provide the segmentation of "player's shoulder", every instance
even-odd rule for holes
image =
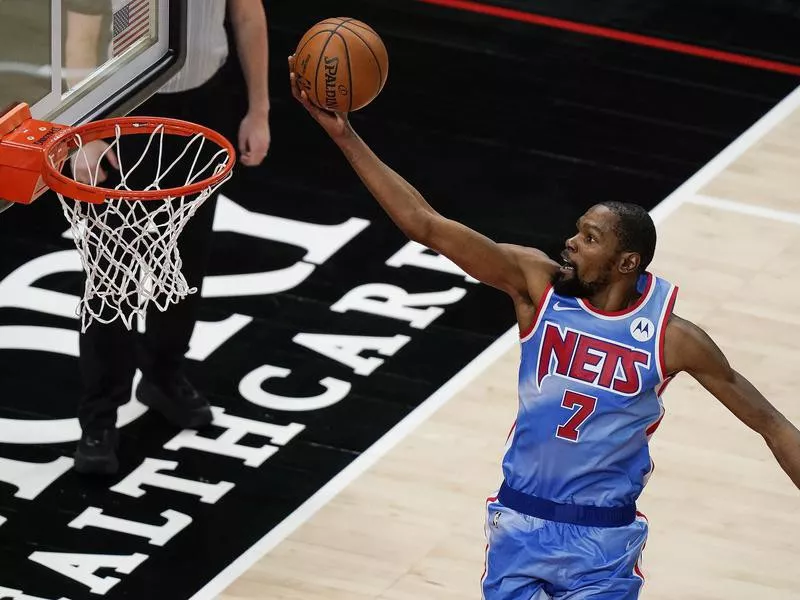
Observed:
[[[558,263],[553,260],[544,252],[536,248],[511,244],[501,244],[504,250],[513,256],[524,273],[530,299],[532,303],[536,304],[545,292],[559,268]]]
[[[502,243],[501,246],[507,252],[515,256],[521,265],[535,267],[544,270],[555,271],[558,267],[557,263],[550,258],[546,253],[536,248],[514,244]]]
[[[706,334],[701,328],[691,321],[685,319],[674,313],[669,316],[666,326],[665,336],[665,342],[671,339],[676,342],[684,343],[702,339]]]
[[[715,351],[716,346],[707,333],[698,325],[673,313],[667,322],[664,334],[664,357],[668,373],[673,374],[679,371],[689,370],[691,366],[707,357],[709,353]]]

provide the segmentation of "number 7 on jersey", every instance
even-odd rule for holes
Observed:
[[[570,390],[566,390],[561,405],[564,408],[573,410],[573,414],[564,424],[557,427],[556,433],[556,437],[573,442],[578,442],[580,435],[580,429],[584,422],[594,413],[597,402],[597,398],[575,392]]]

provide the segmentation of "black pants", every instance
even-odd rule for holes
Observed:
[[[110,324],[92,323],[84,334],[80,335],[80,367],[84,390],[79,402],[78,417],[84,431],[95,432],[115,426],[118,407],[130,399],[134,374],[137,366],[142,370],[143,376],[154,381],[165,381],[180,372],[197,317],[201,296],[200,292],[208,261],[216,199],[216,194],[207,199],[188,223],[179,239],[178,246],[183,262],[183,273],[189,285],[198,290],[164,312],[151,305],[147,313],[145,335],[127,330],[118,319]],[[214,129],[235,140],[235,130],[230,132],[231,111],[225,111],[226,91],[220,73],[198,89],[172,94],[155,94],[131,114],[170,117],[196,122]]]

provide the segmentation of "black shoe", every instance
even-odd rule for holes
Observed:
[[[213,420],[213,416],[210,405],[206,398],[199,393],[183,374],[178,374],[163,384],[158,384],[143,378],[136,389],[136,397],[142,404],[157,411],[168,421],[172,424],[183,429],[197,429],[210,425]]]
[[[118,438],[117,432],[114,428],[95,432],[84,432],[76,449],[74,464],[74,470],[83,474],[101,474],[112,475],[118,472],[119,465],[116,453]]]

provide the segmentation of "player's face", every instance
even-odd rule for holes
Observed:
[[[576,224],[577,233],[566,240],[565,248],[561,255],[562,259],[562,266],[555,276],[553,282],[556,293],[569,296],[588,297],[600,291],[613,280],[620,255],[617,238],[614,228],[618,217],[605,206],[595,206],[582,216]]]

